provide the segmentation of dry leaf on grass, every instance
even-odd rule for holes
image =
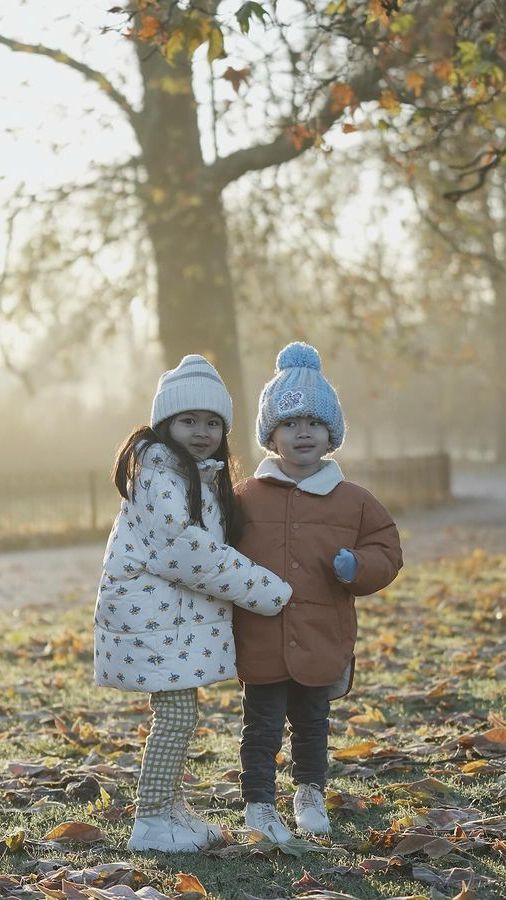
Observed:
[[[326,807],[330,810],[338,809],[348,811],[355,813],[362,814],[366,812],[368,808],[365,800],[361,797],[355,796],[346,792],[328,789],[326,795]]]
[[[179,893],[183,894],[186,900],[190,900],[190,896],[192,898],[207,897],[207,891],[195,875],[179,872],[176,876],[175,890]]]
[[[68,821],[60,824],[53,828],[44,836],[43,840],[50,841],[67,842],[89,843],[107,840],[108,838],[107,834],[99,828],[90,824],[77,821]]]

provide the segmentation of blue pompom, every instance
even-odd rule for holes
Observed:
[[[292,367],[311,368],[320,370],[321,366],[320,356],[317,350],[312,346],[302,342],[292,342],[282,349],[278,355],[276,362],[276,372]]]

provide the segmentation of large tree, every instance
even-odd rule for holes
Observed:
[[[184,352],[203,352],[216,361],[235,395],[240,451],[247,456],[246,429],[240,428],[244,410],[240,356],[233,290],[227,258],[227,231],[221,192],[244,174],[287,162],[316,144],[339,122],[344,133],[354,131],[369,113],[373,100],[383,127],[390,127],[392,117],[409,109],[431,122],[432,111],[421,110],[423,96],[437,103],[437,86],[448,82],[446,33],[459,4],[446,3],[447,17],[438,16],[440,57],[430,58],[432,93],[423,93],[429,81],[416,62],[421,40],[413,38],[415,26],[422,26],[426,44],[437,37],[430,29],[435,3],[424,0],[417,15],[414,3],[344,2],[245,3],[235,13],[228,4],[212,0],[184,4],[136,0],[125,10],[113,6],[110,14],[122,18],[122,27],[133,42],[143,90],[140,108],[135,108],[113,79],[60,49],[0,35],[0,42],[15,52],[37,54],[76,71],[106,93],[131,125],[139,151],[133,163],[137,193],[156,268],[156,289],[159,336],[167,366],[174,364]],[[202,100],[202,75],[206,62],[199,48],[206,45],[210,96]],[[397,85],[400,71],[405,73],[405,91],[401,97]],[[499,74],[486,74],[494,93]],[[208,126],[203,125],[202,112],[207,112]],[[454,55],[466,49],[453,46]],[[453,45],[460,35],[452,34]]]

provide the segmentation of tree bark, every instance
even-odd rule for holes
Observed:
[[[147,228],[152,243],[157,272],[157,308],[160,340],[167,367],[173,367],[186,353],[201,353],[217,366],[234,398],[234,427],[231,444],[244,470],[250,472],[252,465],[252,425],[248,419],[241,368],[241,359],[232,286],[228,263],[226,225],[220,192],[210,180],[201,153],[196,107],[191,88],[191,65],[182,54],[171,68],[158,53],[144,62],[140,61],[145,89],[145,100],[137,131],[147,175],[146,183],[140,186],[140,194],[145,207]],[[167,77],[179,86],[179,93],[170,93],[164,87]]]

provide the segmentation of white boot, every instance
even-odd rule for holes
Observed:
[[[262,802],[249,802],[246,804],[245,817],[245,822],[248,828],[263,833],[268,839],[274,843],[285,843],[290,840],[293,836],[292,832],[286,826],[273,804]]]
[[[162,816],[140,817],[136,818],[133,830],[127,845],[127,849],[136,851],[157,850],[165,852],[196,852],[203,849],[207,849],[217,842],[223,835],[219,826],[208,824],[198,817],[193,815],[182,808],[182,802],[178,801],[169,812]]]
[[[324,797],[318,786],[314,784],[298,784],[294,799],[294,813],[297,825],[300,830],[316,834],[327,834],[330,830],[330,825],[325,806]]]

